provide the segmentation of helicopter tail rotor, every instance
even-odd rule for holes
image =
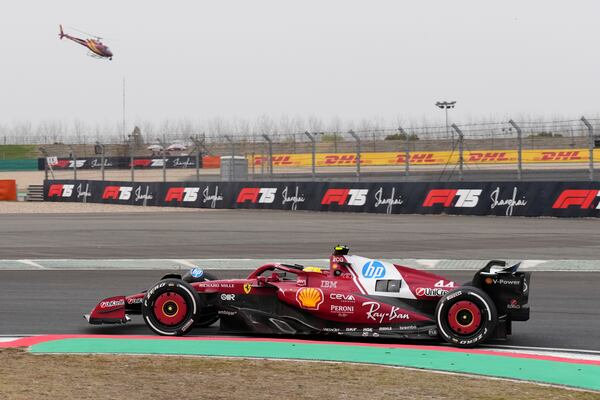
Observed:
[[[64,34],[62,25],[59,25],[60,29],[59,38],[62,39],[65,37],[65,34]]]

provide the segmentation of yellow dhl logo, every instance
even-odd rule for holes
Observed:
[[[540,149],[538,150],[523,150],[521,155],[523,164],[537,163],[564,163],[585,162],[589,161],[589,151],[585,149]],[[518,160],[518,150],[478,150],[476,151],[464,151],[463,160],[465,164],[516,164]],[[408,165],[434,165],[459,164],[459,151],[433,151],[431,152],[410,152],[408,156]],[[360,155],[360,165],[375,166],[390,166],[405,165],[407,160],[405,152],[365,152]],[[316,167],[355,166],[358,161],[357,153],[318,153],[315,158]],[[312,155],[308,153],[301,154],[275,154],[272,158],[272,164],[277,167],[312,167]],[[249,157],[249,162],[257,166],[268,165],[268,157],[261,156]],[[600,160],[600,149],[594,151],[594,158]]]

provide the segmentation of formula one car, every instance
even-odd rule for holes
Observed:
[[[194,328],[206,327],[220,320],[220,330],[231,332],[252,332],[260,334],[310,335],[321,334],[368,337],[383,337],[404,339],[441,338],[458,347],[473,347],[491,338],[504,338],[511,333],[512,321],[525,321],[529,319],[528,301],[530,273],[517,271],[519,264],[508,266],[502,261],[491,261],[483,268],[476,272],[472,281],[462,285],[434,274],[374,259],[348,255],[348,247],[338,245],[331,256],[329,269],[274,263],[261,266],[244,279],[217,280],[199,268],[194,268],[183,276],[171,274],[164,277],[147,291],[129,296],[118,296],[104,299],[85,317],[90,324],[127,323],[131,314],[141,314],[148,327],[159,335],[186,335]]]

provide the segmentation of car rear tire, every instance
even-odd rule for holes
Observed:
[[[147,291],[146,295],[142,303],[142,313],[145,322],[151,330],[160,335],[173,336],[181,336],[189,333],[197,321],[201,308],[200,297],[194,288],[190,284],[179,279],[165,279],[160,281]]]
[[[496,328],[498,320],[496,307],[491,298],[483,291],[475,287],[465,286],[448,293],[440,299],[435,312],[437,326],[440,336],[449,343],[455,346],[465,348],[475,347],[491,336]]]

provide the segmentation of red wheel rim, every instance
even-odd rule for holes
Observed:
[[[173,292],[167,292],[160,295],[156,300],[153,308],[155,317],[162,325],[173,326],[180,324],[186,317],[188,308],[185,299],[180,294]]]
[[[468,335],[474,333],[480,327],[482,318],[481,313],[477,305],[469,301],[464,300],[457,302],[451,306],[448,312],[448,321],[451,329],[457,333],[463,335]]]

